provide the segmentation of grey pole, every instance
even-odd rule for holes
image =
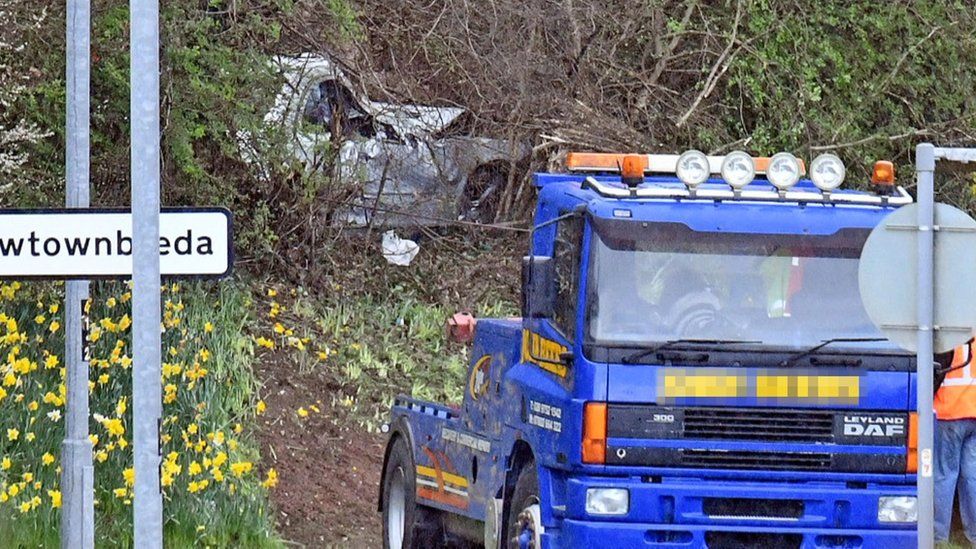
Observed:
[[[87,281],[69,281],[66,285],[66,294],[64,310],[65,326],[65,362],[67,370],[66,391],[66,432],[62,447],[62,473],[63,507],[61,517],[61,547],[90,549],[94,546],[94,520],[92,447],[89,437],[89,394],[88,389],[89,365],[83,353],[83,301],[89,298],[89,285]],[[66,99],[66,206],[70,208],[87,208],[89,204],[89,154],[90,0],[68,0],[67,11]]]
[[[131,190],[133,237],[133,412],[135,489],[134,506],[134,546],[143,549],[162,548],[162,502],[159,473],[160,460],[159,437],[159,423],[162,411],[161,394],[161,376],[159,216],[160,207],[159,10],[158,0],[130,0],[131,168]]]
[[[917,369],[918,455],[917,491],[918,495],[918,548],[931,549],[934,545],[934,502],[933,451],[934,431],[933,404],[934,286],[933,270],[934,262],[934,189],[935,147],[928,143],[916,146],[916,157],[918,214],[918,285],[917,300],[918,322]]]

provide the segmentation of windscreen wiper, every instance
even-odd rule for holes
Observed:
[[[788,367],[793,365],[798,361],[817,352],[821,349],[831,344],[838,342],[873,342],[886,341],[886,338],[830,338],[832,339],[823,340],[818,344],[804,351],[802,351],[784,360],[780,364],[781,367]]]
[[[763,341],[755,340],[708,339],[682,338],[667,341],[648,349],[644,349],[622,358],[621,362],[625,364],[633,364],[638,360],[647,356],[672,347],[682,344],[722,345],[725,344],[761,344]]]

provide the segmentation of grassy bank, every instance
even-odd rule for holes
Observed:
[[[405,288],[394,294],[372,294],[352,295],[337,299],[309,296],[303,291],[286,292],[274,286],[265,287],[262,320],[254,337],[264,357],[274,356],[274,361],[288,363],[297,374],[328,379],[333,389],[329,394],[310,397],[311,409],[305,407],[295,412],[303,417],[308,413],[319,413],[321,406],[346,410],[364,428],[374,432],[386,418],[393,396],[402,392],[420,398],[452,404],[459,403],[463,395],[463,382],[468,359],[466,346],[448,343],[444,334],[444,321],[456,311],[448,306],[426,300]],[[514,313],[514,307],[502,299],[479,304],[474,312],[481,317],[507,316]]]

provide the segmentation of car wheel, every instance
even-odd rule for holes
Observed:
[[[459,203],[459,220],[485,224],[494,222],[497,214],[503,191],[508,179],[508,174],[505,166],[497,164],[490,164],[477,168],[468,178]]]
[[[538,480],[538,475],[534,460],[530,460],[520,470],[509,507],[507,522],[507,530],[508,548],[513,549],[541,549],[541,535],[544,531],[541,521],[541,516]]]
[[[383,545],[385,549],[411,549],[443,546],[444,541],[436,511],[416,503],[416,488],[415,467],[412,454],[403,438],[398,436],[394,439],[390,454],[383,472],[383,491],[382,506],[383,528]]]

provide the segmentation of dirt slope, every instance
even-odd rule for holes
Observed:
[[[376,506],[384,442],[382,436],[367,433],[353,422],[345,419],[345,409],[320,407],[321,413],[310,412],[307,418],[299,418],[295,411],[317,400],[323,401],[336,388],[319,374],[300,374],[291,362],[266,360],[259,369],[259,378],[265,380],[264,397],[267,407],[259,430],[264,467],[274,467],[279,473],[279,484],[270,494],[279,531],[286,540],[308,547],[381,547],[380,519]]]

